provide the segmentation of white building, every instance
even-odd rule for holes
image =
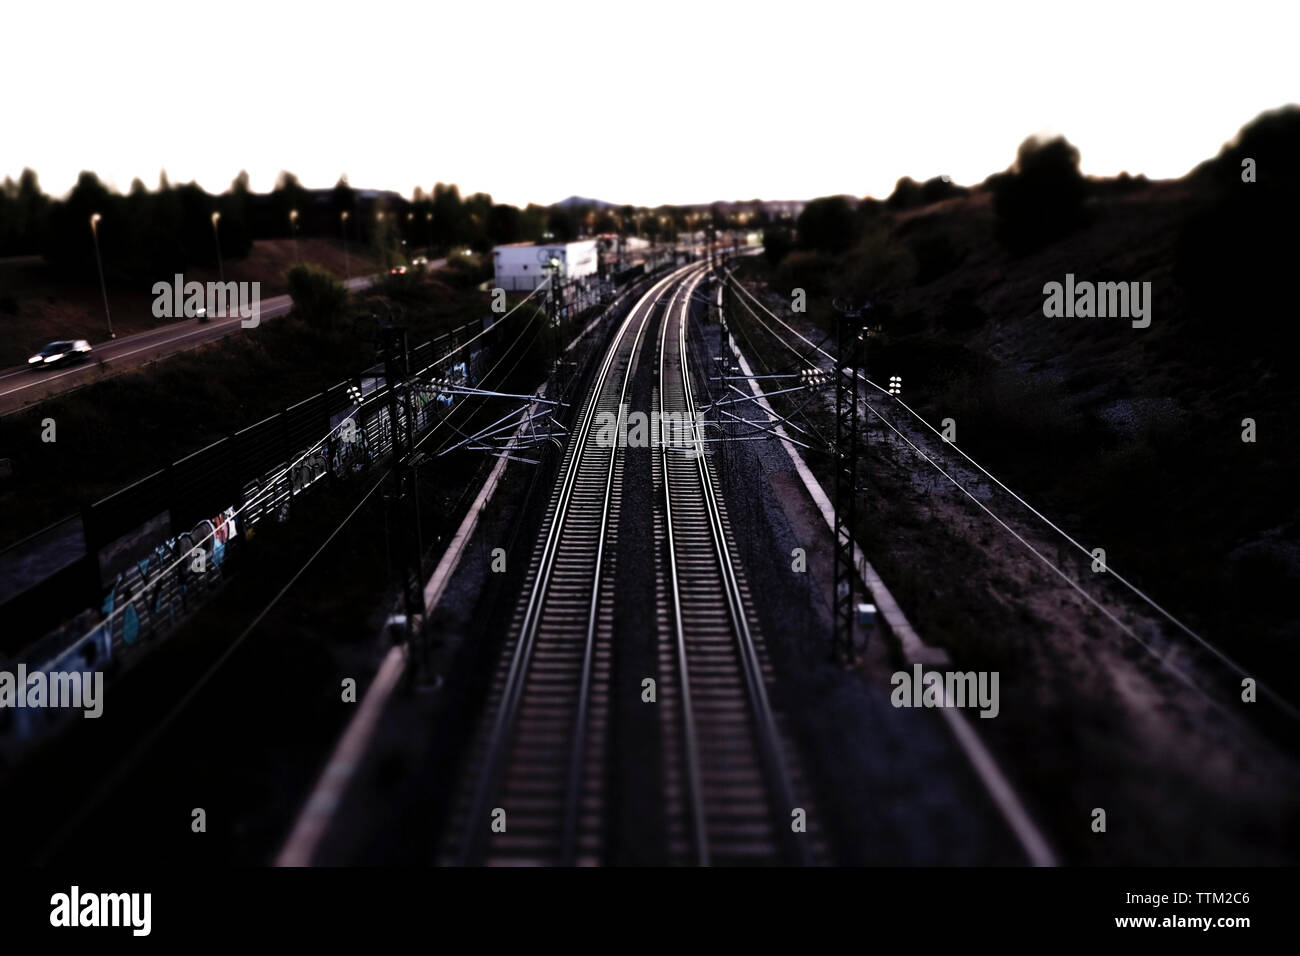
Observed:
[[[598,270],[597,239],[588,239],[564,243],[539,244],[519,243],[495,247],[493,251],[495,286],[510,291],[532,290],[544,281],[549,273],[552,259],[558,260],[561,279],[572,279],[595,275]]]

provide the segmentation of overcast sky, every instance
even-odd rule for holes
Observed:
[[[516,3],[502,0],[289,4],[255,1],[127,3],[46,2],[7,5],[1,66],[0,176],[35,168],[47,193],[63,194],[86,168],[125,191],[136,175],[153,187],[160,173],[221,192],[241,168],[250,171],[254,190],[270,189],[280,169],[292,170],[309,187],[329,187],[345,172],[353,185],[411,191],[444,180],[513,204],[554,202],[573,193],[634,204],[849,194],[885,196],[902,174],[921,179],[943,174],[969,184],[1009,165],[1022,138],[1036,132],[1062,132],[1080,149],[1085,173],[1181,176],[1261,111],[1300,100],[1296,47],[1300,3],[990,2],[929,3],[792,0]]]

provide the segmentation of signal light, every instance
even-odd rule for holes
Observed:
[[[830,379],[829,373],[823,369],[817,368],[809,368],[800,371],[800,381],[803,386],[807,388],[819,388],[828,384]]]

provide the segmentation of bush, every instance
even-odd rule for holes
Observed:
[[[775,288],[785,293],[794,288],[803,288],[811,297],[824,295],[828,287],[828,276],[834,269],[834,260],[825,253],[801,250],[796,250],[786,256],[776,271],[773,283]]]
[[[867,196],[860,201],[855,212],[855,234],[860,236],[876,223],[887,208],[884,202]]]
[[[1200,172],[1212,182],[1212,197],[1207,206],[1189,219],[1180,231],[1176,248],[1175,277],[1192,306],[1195,330],[1219,348],[1245,356],[1290,354],[1300,343],[1294,320],[1294,303],[1289,279],[1300,256],[1300,240],[1293,226],[1300,211],[1300,143],[1300,109],[1291,108],[1261,115]],[[1257,182],[1242,182],[1242,160],[1255,159]]]
[[[932,204],[943,200],[965,196],[969,194],[969,190],[952,182],[942,176],[929,179],[921,186],[922,198],[926,204]]]
[[[461,289],[474,288],[492,278],[494,273],[490,260],[485,256],[454,255],[449,257],[445,271],[449,284]]]
[[[988,184],[993,192],[997,238],[1012,252],[1023,254],[1037,250],[1078,228],[1084,221],[1083,212],[1086,184],[1079,170],[1079,151],[1062,137],[1041,141],[1031,137],[1020,145],[1015,164],[1008,172],[989,177]]]
[[[833,254],[841,253],[852,244],[855,232],[855,216],[846,199],[840,195],[814,199],[808,203],[799,216],[797,222],[798,243],[801,248]]]
[[[917,270],[915,258],[906,245],[898,241],[884,224],[878,224],[866,232],[846,257],[841,281],[834,292],[857,301],[873,300],[879,296],[903,289],[914,280]]]
[[[918,285],[923,285],[951,272],[960,263],[961,259],[948,235],[941,234],[914,240],[910,245],[911,251],[917,262],[917,270],[916,281]]]
[[[974,302],[975,296],[974,291],[970,289],[961,289],[954,292],[949,298],[939,319],[939,323],[946,331],[954,333],[965,333],[977,330],[987,321],[987,314]]]
[[[790,231],[786,228],[776,226],[765,229],[763,235],[764,255],[769,265],[776,268],[792,249],[794,244]]]
[[[308,264],[299,264],[290,268],[286,274],[288,290],[294,304],[294,312],[307,324],[321,328],[329,328],[345,315],[349,300],[349,293],[342,283],[331,273],[317,266]]]

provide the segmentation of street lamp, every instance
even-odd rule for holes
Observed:
[[[345,273],[347,280],[350,280],[350,267],[348,255],[348,250],[346,230],[346,223],[350,215],[346,210],[341,212],[341,229],[344,247],[345,263]]]
[[[298,211],[295,208],[289,211],[289,217],[294,245],[295,253],[294,257],[296,261],[301,261],[299,251],[297,232]]]
[[[426,221],[429,231],[429,238],[428,255],[433,256],[433,231],[432,226],[433,216],[432,212],[426,212]]]
[[[115,333],[113,332],[104,276],[97,235],[97,226],[102,217],[100,213],[93,213],[90,218],[90,224],[92,231],[98,271],[104,301],[109,337],[111,339],[115,338]]]
[[[221,251],[218,226],[221,216],[220,211],[214,211],[211,216],[211,219],[214,231],[214,238],[218,260],[220,281],[224,284],[224,268]]]

